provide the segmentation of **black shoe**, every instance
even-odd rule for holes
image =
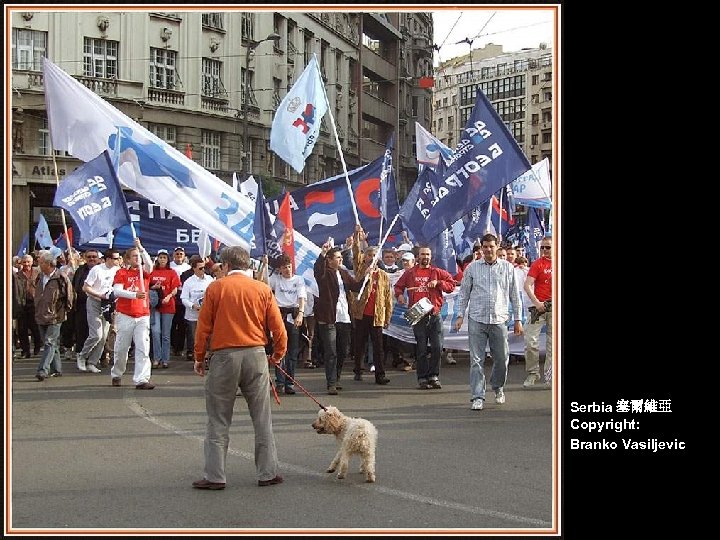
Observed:
[[[362,377],[361,373],[356,373],[354,376],[354,380],[357,381],[362,381]]]
[[[383,385],[387,385],[390,381],[384,374],[380,376],[376,375],[375,380],[376,384]]]
[[[283,482],[283,477],[279,475],[277,475],[277,476],[271,479],[267,480],[259,480],[258,482],[258,486],[262,487],[274,485],[279,484]]]
[[[39,372],[36,374],[36,378],[40,381],[44,381],[47,377],[46,375],[41,372]]]
[[[291,387],[285,387],[285,389],[284,393],[287,395],[292,395],[296,394],[295,390]]]
[[[337,390],[341,390],[343,389],[342,385],[336,383],[335,387]]]
[[[21,357],[24,358],[31,358],[31,354],[28,350],[28,352],[24,352]]]
[[[35,350],[34,348],[34,356],[36,356],[40,354],[40,348],[36,348]]]

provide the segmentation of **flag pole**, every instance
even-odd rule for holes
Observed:
[[[382,247],[385,243],[389,234],[396,222],[401,215],[397,214],[387,229],[385,235],[382,239],[370,264],[368,268],[370,268],[377,263]],[[362,285],[360,290],[358,294],[358,298],[361,297],[369,278],[369,274],[366,274]]]
[[[76,270],[75,262],[75,258],[73,256],[73,249],[69,237],[65,214],[64,209],[60,207],[61,213],[61,218],[65,236],[66,242],[70,256],[71,260],[70,264],[73,269],[73,271]],[[55,150],[52,142],[52,138],[49,132],[50,140],[50,144],[52,151],[52,158],[53,166],[56,182],[57,189],[60,185],[60,181],[58,171],[58,166],[56,160]]]
[[[320,82],[326,102],[328,106],[328,110],[327,111],[330,117],[334,135],[338,149],[349,193],[356,224],[360,224],[358,213],[349,177],[347,167],[337,131],[335,122],[330,105],[325,86],[322,80]],[[313,55],[317,61],[317,56],[315,52]],[[317,77],[321,76],[318,70]]]

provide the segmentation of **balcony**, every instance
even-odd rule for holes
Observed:
[[[367,92],[363,92],[362,113],[383,121],[384,122],[393,122],[396,117],[396,107],[389,103],[383,101],[377,97]]]
[[[544,130],[550,129],[552,128],[552,124],[551,120],[546,120],[548,121],[543,121],[541,125],[541,129]]]
[[[175,105],[184,106],[184,99],[185,95],[184,92],[180,92],[172,90],[157,88],[148,88],[148,101],[168,105]]]
[[[116,97],[118,96],[118,81],[115,77],[114,79],[80,76],[74,77],[81,83],[96,94]]]
[[[227,113],[228,111],[228,105],[229,103],[227,99],[218,98],[207,96],[201,96],[201,108],[209,111]]]

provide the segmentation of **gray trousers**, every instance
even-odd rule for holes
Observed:
[[[264,346],[224,349],[213,353],[209,363],[209,370],[206,374],[205,386],[206,408],[208,419],[204,449],[205,464],[204,471],[204,478],[211,482],[226,483],[225,465],[229,442],[229,434],[238,385],[247,403],[254,429],[255,439],[255,462],[258,480],[271,480],[278,474],[278,460],[272,424],[269,368]]]
[[[92,297],[88,297],[86,305],[87,311],[88,336],[81,351],[79,351],[80,356],[86,360],[87,364],[97,365],[104,350],[105,345],[110,328],[110,324],[103,316],[101,310],[101,301]]]

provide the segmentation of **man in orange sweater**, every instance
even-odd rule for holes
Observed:
[[[224,248],[220,258],[227,275],[208,285],[196,329],[194,371],[204,377],[206,352],[211,352],[208,361],[209,371],[205,386],[206,408],[208,419],[204,450],[205,463],[203,479],[193,482],[194,488],[217,490],[226,488],[225,464],[236,392],[239,386],[248,406],[255,433],[255,461],[259,487],[282,483],[283,479],[278,473],[278,462],[271,415],[270,382],[268,361],[277,366],[287,351],[287,333],[277,304],[269,286],[246,275],[250,265],[249,253],[239,245]],[[271,359],[265,356],[266,328],[272,333],[274,348]]]

